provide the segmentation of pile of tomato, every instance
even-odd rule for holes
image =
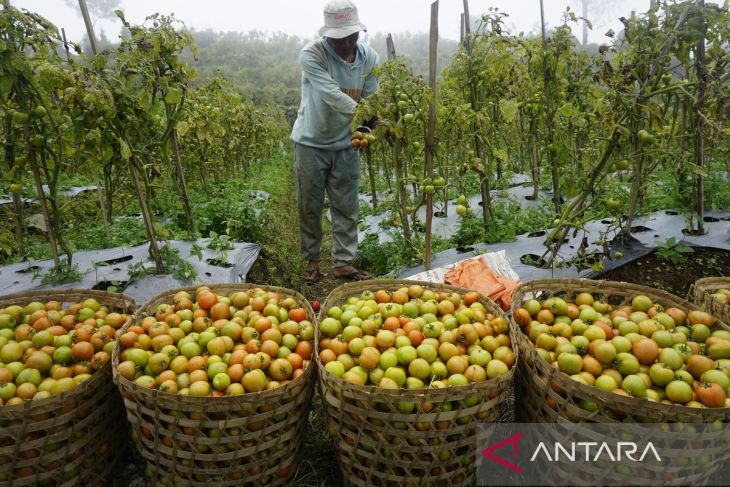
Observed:
[[[285,385],[303,374],[314,352],[312,342],[315,330],[304,308],[300,307],[295,298],[259,288],[222,295],[217,294],[207,286],[201,286],[192,295],[184,290],[174,295],[172,302],[156,306],[153,314],[129,326],[119,338],[121,349],[118,373],[139,386],[171,393],[202,397],[232,396],[269,390]]]
[[[366,291],[350,298],[341,306],[334,306],[326,310],[327,317],[320,322],[319,358],[327,372],[354,384],[373,385],[386,389],[410,389],[441,388],[485,381],[508,373],[516,358],[511,348],[507,319],[491,314],[479,300],[479,293],[472,291],[462,295],[456,292],[434,292],[415,284],[392,292],[386,290]],[[411,403],[404,403],[404,410],[415,406]]]
[[[109,360],[117,331],[129,318],[126,314],[111,311],[92,297],[81,303],[75,303],[65,307],[58,301],[39,302],[35,301],[24,306],[12,305],[0,310],[0,405],[10,406],[20,404],[27,400],[38,400],[48,398],[72,389],[87,380]]]
[[[527,300],[514,310],[513,318],[534,345],[538,353],[555,368],[577,382],[619,395],[645,398],[650,401],[701,408],[717,408],[730,407],[730,331],[717,325],[716,319],[707,312],[695,310],[687,311],[674,307],[665,308],[643,295],[634,295],[629,304],[615,307],[585,291],[569,302],[557,296],[541,301],[534,299]],[[598,404],[583,399],[579,405],[589,411],[598,410]],[[554,399],[548,395],[547,399],[555,408]]]

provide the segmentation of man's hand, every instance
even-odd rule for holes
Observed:
[[[371,130],[376,128],[380,123],[380,119],[376,116],[375,116],[371,118],[371,119],[364,122],[363,125],[371,129]]]

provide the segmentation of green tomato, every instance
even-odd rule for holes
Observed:
[[[18,111],[14,111],[12,114],[12,120],[14,124],[22,125],[27,123],[29,119],[29,115],[25,113]]]
[[[39,148],[44,146],[46,140],[44,136],[37,134],[30,138],[30,144],[34,147],[35,147]]]
[[[653,135],[646,130],[642,129],[637,132],[637,136],[639,141],[644,144],[648,144],[652,143],[655,139]]]

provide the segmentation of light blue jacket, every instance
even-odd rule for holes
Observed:
[[[368,46],[358,43],[355,60],[351,65],[337,55],[324,37],[309,43],[302,49],[299,59],[302,71],[302,91],[300,107],[291,135],[292,140],[303,145],[322,149],[339,150],[351,147],[351,126],[353,113],[360,99],[368,96],[377,90],[378,82],[373,70],[379,61],[377,53]]]

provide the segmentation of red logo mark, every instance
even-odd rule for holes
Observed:
[[[512,459],[516,457],[518,450],[518,442],[524,434],[520,432],[512,436],[490,446],[481,451],[482,456],[498,463],[503,466],[512,470],[522,475],[522,469],[521,467],[493,454],[492,452],[501,448],[509,444],[512,444]]]

